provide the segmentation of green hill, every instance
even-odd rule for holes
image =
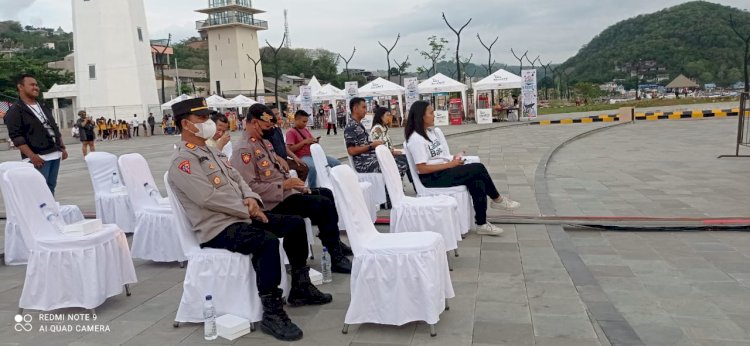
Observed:
[[[629,71],[636,69],[637,61],[648,62],[653,65],[639,69],[646,80],[654,79],[658,76],[673,78],[682,73],[691,78],[696,78],[701,83],[716,83],[720,85],[728,85],[742,80],[742,53],[745,44],[738,38],[729,25],[730,14],[734,16],[736,22],[741,24],[742,32],[750,33],[750,12],[703,1],[694,1],[662,10],[653,14],[642,15],[620,22],[604,30],[574,56],[565,62],[562,68],[569,75],[572,82],[584,81],[601,83],[617,79],[634,80]]]

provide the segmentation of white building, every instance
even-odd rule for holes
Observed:
[[[257,74],[257,89],[259,94],[264,92],[262,64],[258,63],[257,70],[254,63],[248,59],[248,55],[257,61],[260,59],[258,31],[268,30],[268,22],[254,18],[256,14],[264,13],[264,11],[253,8],[250,0],[208,0],[209,7],[196,12],[208,14],[208,19],[196,22],[196,27],[202,37],[208,39],[210,77],[211,81],[211,93],[222,94],[229,98],[239,94],[252,95],[256,89],[256,72]]]
[[[132,119],[136,113],[141,121],[146,119],[150,111],[155,112],[159,107],[150,43],[143,0],[72,0],[75,54],[75,75],[77,94],[76,109],[85,109],[93,116],[117,117],[119,119]]]

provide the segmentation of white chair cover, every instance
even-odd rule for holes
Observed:
[[[345,319],[345,324],[373,323],[395,325],[401,325],[414,321],[423,321],[434,325],[445,308],[445,299],[455,297],[449,273],[446,251],[442,236],[434,232],[378,233],[365,211],[365,201],[358,187],[356,174],[350,166],[341,165],[332,169],[335,198],[342,200],[343,214],[354,256],[350,287],[351,291],[351,300]]]
[[[136,222],[135,214],[131,205],[127,192],[112,192],[113,188],[118,188],[123,187],[123,181],[118,167],[117,156],[106,152],[92,152],[85,157],[95,194],[96,215],[104,223],[109,223],[116,224],[127,233],[133,233]],[[112,181],[114,172],[121,183],[115,185]]]
[[[463,185],[444,188],[428,188],[423,185],[421,181],[413,159],[407,147],[405,142],[403,151],[407,158],[410,171],[412,175],[418,197],[424,197],[444,195],[453,197],[457,202],[460,215],[459,219],[461,234],[467,234],[475,224],[474,215],[473,203],[467,188]]]
[[[311,153],[315,165],[316,173],[316,185],[322,187],[333,190],[333,188],[330,176],[330,168],[328,165],[325,152],[319,144],[311,144]],[[373,222],[376,221],[380,203],[376,201],[374,190],[374,186],[370,183],[365,181],[360,181],[360,188],[363,192],[364,197],[371,217]],[[339,229],[346,229],[341,216],[341,210],[337,204],[337,211],[339,215]]]
[[[42,176],[35,168],[20,168],[6,172],[0,180],[3,190],[7,189],[11,204],[15,203],[22,212],[16,216],[25,240],[30,250],[24,285],[18,307],[46,311],[70,307],[95,308],[103,303],[107,298],[122,293],[124,285],[137,282],[135,271],[125,235],[116,225],[106,224],[97,232],[84,236],[66,236],[54,228],[45,218],[39,207],[43,202],[59,214],[59,209]]]
[[[188,260],[183,287],[183,293],[175,319],[178,322],[200,323],[204,321],[203,314],[203,304],[206,295],[211,294],[214,301],[217,316],[230,314],[247,319],[253,323],[262,320],[262,306],[258,293],[256,282],[256,275],[249,256],[220,249],[207,248],[201,249],[196,236],[182,206],[171,189],[167,173],[165,173],[164,180],[179,232],[178,237],[185,256]],[[284,296],[288,295],[290,285],[285,270],[282,257],[282,278],[280,287],[285,291]],[[286,257],[280,243],[280,254]]]
[[[182,250],[179,239],[179,230],[176,224],[173,212],[170,206],[161,204],[148,196],[144,183],[157,188],[147,161],[138,153],[122,155],[118,160],[123,182],[127,189],[128,195],[135,212],[136,220],[132,245],[132,257],[160,262],[170,262],[177,261],[182,262],[187,260]]]
[[[385,184],[381,173],[360,173],[355,171],[359,181],[372,183],[374,191],[373,194],[373,199],[378,205],[386,203],[387,201]],[[352,155],[348,155],[348,159],[351,167],[354,167]]]
[[[10,203],[10,195],[6,196],[6,190],[1,191],[5,202],[6,212],[6,220],[4,241],[5,257],[5,265],[23,265],[27,263],[29,250],[23,238],[23,234],[17,221],[17,216],[20,212],[14,203]],[[67,224],[80,221],[85,218],[77,205],[62,205],[59,210],[63,220]],[[14,168],[33,168],[32,164],[20,161],[9,161],[0,163],[0,175]]]
[[[392,204],[390,223],[390,233],[422,231],[432,231],[442,235],[447,250],[454,250],[458,248],[458,243],[461,239],[460,216],[457,201],[453,197],[443,195],[426,197],[415,197],[405,196],[399,171],[394,158],[389,149],[383,145],[375,149],[378,160]]]

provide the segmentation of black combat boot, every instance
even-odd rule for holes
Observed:
[[[320,292],[311,282],[309,275],[309,267],[304,267],[299,269],[293,270],[292,275],[292,286],[287,301],[291,306],[316,305],[329,304],[332,300],[332,295],[330,294]]]
[[[263,307],[263,319],[260,324],[260,327],[263,332],[283,341],[294,341],[302,339],[303,335],[303,331],[291,321],[286,313],[283,309],[282,292],[280,289],[274,289],[272,293],[262,294],[260,296]]]
[[[352,256],[354,255],[352,249],[346,244],[343,241],[339,240],[339,245],[341,249],[343,255],[348,256]]]

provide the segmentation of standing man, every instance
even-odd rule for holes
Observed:
[[[370,141],[368,132],[361,123],[367,112],[367,108],[365,99],[359,97],[355,97],[350,102],[350,107],[352,115],[352,120],[345,129],[344,134],[345,141],[348,153],[352,158],[353,162],[351,163],[357,172],[362,173],[367,173],[380,172],[377,157],[375,153],[375,148],[385,143],[381,141]]]
[[[14,145],[20,150],[22,159],[33,164],[43,175],[50,190],[54,196],[61,159],[67,159],[68,154],[62,140],[62,136],[49,108],[40,105],[37,101],[40,91],[36,80],[31,74],[22,74],[15,80],[21,100],[11,106],[4,118],[7,126],[10,138]]]
[[[176,125],[181,131],[181,144],[174,154],[169,170],[168,182],[183,207],[202,248],[218,248],[250,256],[256,277],[256,283],[263,307],[263,319],[259,325],[262,331],[284,341],[301,340],[303,332],[290,320],[283,307],[282,290],[278,288],[281,280],[281,261],[279,251],[279,238],[284,238],[283,245],[292,270],[292,284],[287,301],[292,306],[328,304],[332,301],[332,296],[321,292],[311,283],[307,263],[308,248],[304,221],[301,217],[266,214],[261,209],[264,203],[260,196],[249,187],[235,169],[226,164],[227,158],[220,152],[206,145],[206,140],[213,137],[216,127],[209,119],[210,112],[203,97],[180,102],[172,106],[175,116]],[[248,292],[236,292],[244,295]]]
[[[94,123],[91,118],[87,117],[87,113],[84,111],[79,111],[79,118],[75,125],[78,129],[79,134],[79,138],[82,144],[82,153],[84,157],[87,155],[87,148],[91,152],[95,152],[95,147],[94,143],[95,137],[94,129],[95,127]]]
[[[336,115],[336,111],[333,105],[329,103],[329,112],[327,120],[327,135],[329,135],[332,127],[334,131],[334,135],[337,135],[337,131],[336,122],[337,120]]]
[[[155,123],[155,119],[153,115],[153,113],[149,113],[149,116],[147,120],[148,124],[150,128],[150,133],[152,137],[154,134]]]
[[[138,119],[136,114],[134,114],[134,117],[132,123],[131,121],[132,131],[133,136],[139,136],[139,129],[140,123]]]

